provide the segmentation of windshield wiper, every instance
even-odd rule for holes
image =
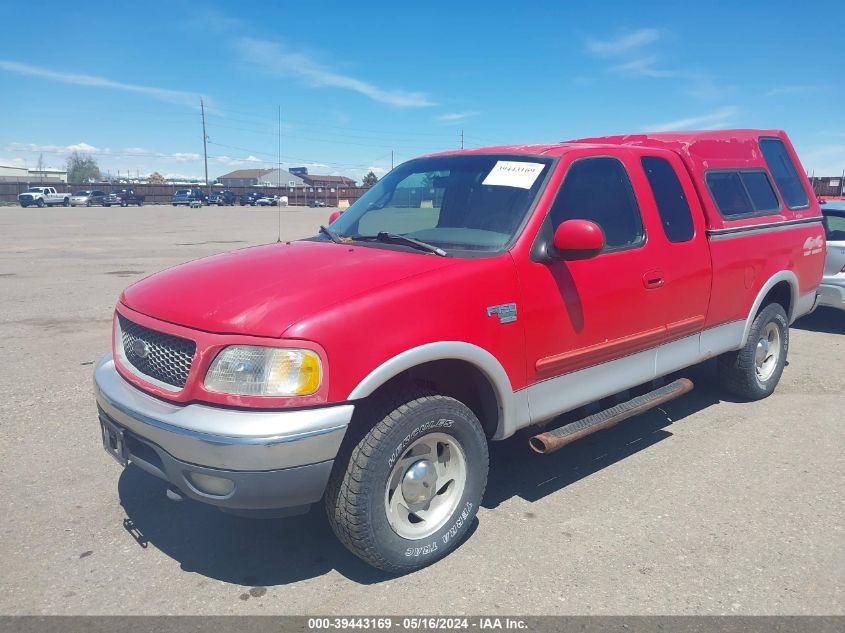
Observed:
[[[339,244],[343,244],[343,241],[339,235],[331,229],[323,225],[319,226],[319,232],[327,236],[335,243]]]
[[[439,247],[427,243],[404,235],[386,232],[380,232],[373,236],[361,235],[351,236],[355,240],[372,240],[389,243],[394,242],[403,243],[418,249],[427,251],[443,257],[447,257],[447,252]]]

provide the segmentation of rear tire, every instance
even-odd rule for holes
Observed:
[[[63,202],[63,206],[65,207],[69,207],[70,206],[70,202],[69,198],[64,198]]]
[[[789,329],[788,318],[784,309],[780,304],[772,303],[763,308],[753,320],[746,343],[740,350],[719,355],[718,362],[721,384],[730,392],[746,400],[759,400],[771,395],[780,380],[786,361],[789,342]]]
[[[480,504],[486,485],[489,461],[487,439],[479,421],[470,409],[455,399],[408,388],[379,398],[360,409],[366,423],[374,422],[373,426],[350,430],[337,458],[327,488],[325,500],[329,521],[339,540],[354,554],[372,566],[391,573],[407,573],[428,565],[442,558],[455,549],[467,534]]]

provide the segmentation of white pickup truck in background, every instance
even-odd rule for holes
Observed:
[[[18,200],[21,206],[25,208],[31,205],[40,207],[61,205],[66,207],[70,205],[70,193],[58,193],[54,187],[31,187],[25,192],[18,195]]]

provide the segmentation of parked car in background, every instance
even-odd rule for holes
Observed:
[[[259,206],[277,206],[279,200],[277,196],[269,194],[266,194],[261,197],[255,200],[255,204]]]
[[[226,206],[233,206],[235,203],[235,193],[229,190],[224,190],[222,191],[215,191],[210,194],[207,199],[207,204],[211,205]]]
[[[240,196],[239,201],[240,206],[255,206],[257,200],[265,196],[265,193],[253,191],[245,193]]]
[[[826,235],[827,247],[824,274],[819,290],[819,304],[845,310],[845,201],[830,201],[822,207],[823,221]]]
[[[309,207],[315,208],[318,207],[326,207],[326,203],[323,201],[317,200],[313,200],[309,202]]]
[[[181,189],[176,191],[171,198],[171,202],[172,206],[178,206],[182,205],[187,206],[201,206],[206,198],[201,189],[197,188],[191,188],[189,189]]]
[[[118,205],[122,207],[127,207],[130,205],[142,206],[146,196],[136,193],[134,189],[125,188],[123,189],[114,190],[104,197],[102,206],[109,207],[113,205]]]
[[[70,205],[70,194],[57,192],[54,187],[49,187],[40,186],[36,187],[29,187],[27,191],[18,195],[18,201],[23,208],[33,205],[38,207],[53,206],[61,205],[66,207]]]
[[[714,357],[723,387],[746,402],[772,395],[786,366],[791,322],[814,309],[823,272],[825,228],[808,179],[784,131],[745,130],[629,135],[451,152],[412,160],[395,167],[319,234],[208,257],[149,276],[124,290],[115,305],[113,348],[93,369],[100,436],[108,455],[168,482],[170,499],[191,499],[247,515],[303,512],[320,500],[340,542],[364,561],[390,573],[408,573],[444,557],[473,531],[487,481],[490,443],[525,431],[531,449],[545,454],[681,396],[693,387],[688,377],[652,382]],[[688,464],[688,477],[707,476],[708,463]],[[422,181],[433,183],[426,197],[412,197]],[[731,503],[743,503],[742,491],[724,490]],[[518,471],[498,475],[520,479]]]
[[[95,205],[102,205],[106,196],[105,191],[95,190],[85,190],[81,191],[78,191],[71,196],[70,201],[71,206],[85,206],[89,207]]]

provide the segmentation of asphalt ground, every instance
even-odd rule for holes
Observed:
[[[697,389],[681,399],[545,457],[531,454],[521,437],[494,444],[489,488],[470,538],[454,553],[434,566],[404,577],[387,577],[354,558],[334,538],[319,507],[302,517],[264,521],[236,518],[196,503],[167,501],[163,483],[131,466],[123,471],[102,449],[91,386],[92,364],[108,350],[113,306],[122,288],[147,274],[204,255],[276,240],[278,215],[274,209],[145,207],[141,208],[0,209],[0,614],[318,614],[845,614],[845,536],[843,532],[845,385],[845,314],[823,308],[793,326],[788,365],[775,395],[756,403],[736,403],[718,388],[712,362],[689,370]],[[312,235],[331,210],[288,208],[281,211],[282,239]]]

